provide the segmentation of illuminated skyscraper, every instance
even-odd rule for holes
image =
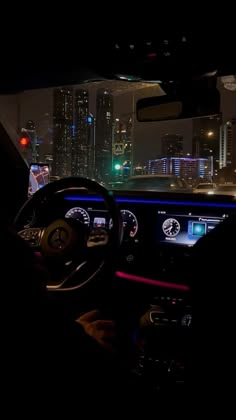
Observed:
[[[69,87],[65,87],[63,88],[59,88],[54,90],[53,97],[53,175],[61,177],[71,175],[71,143],[73,135],[73,90]]]
[[[192,153],[194,158],[204,158],[213,157],[214,171],[217,171],[219,164],[219,136],[221,120],[221,114],[216,116],[193,119],[193,148]]]
[[[111,93],[105,90],[98,90],[97,94],[96,105],[96,144],[95,148],[96,168],[96,179],[103,181],[107,181],[111,179],[112,167],[112,149],[113,127],[113,97]]]
[[[131,174],[132,154],[132,117],[127,115],[125,119],[115,118],[113,126],[114,130],[113,131],[113,154],[112,159],[113,161],[112,168],[115,178],[120,177],[124,178],[128,178]],[[115,168],[119,168],[118,170]]]
[[[74,118],[74,129],[72,145],[72,175],[84,177],[88,177],[89,175],[90,158],[91,158],[89,125],[88,121],[89,115],[89,94],[87,90],[81,89],[75,91],[74,106],[75,111]]]
[[[231,167],[236,170],[236,118],[235,118],[231,120],[233,121],[227,121],[226,124],[220,126],[220,136],[219,157],[219,165],[220,169],[227,167]]]
[[[148,173],[153,175],[166,174],[173,174],[188,182],[196,181],[200,179],[204,179],[206,181],[212,181],[213,171],[213,160],[211,157],[207,158],[193,158],[185,157],[187,158],[171,157],[166,158],[162,158],[148,161]]]
[[[127,119],[126,124],[126,133],[125,150],[125,160],[132,162],[132,136],[133,122],[134,124],[132,116],[131,116]]]

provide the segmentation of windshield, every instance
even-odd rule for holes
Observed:
[[[236,183],[236,78],[232,75],[230,84],[225,82],[226,78],[219,78],[218,83],[221,99],[221,111],[219,115],[194,119],[175,120],[159,122],[138,122],[136,118],[136,101],[146,96],[163,95],[162,85],[152,83],[117,81],[94,82],[78,85],[26,91],[17,94],[0,96],[0,121],[28,164],[40,163],[40,166],[31,171],[31,182],[38,187],[42,186],[42,177],[40,172],[40,183],[35,174],[43,169],[50,175],[43,178],[46,182],[68,176],[79,176],[94,179],[109,188],[120,189],[143,189],[168,190],[176,192],[190,189],[194,192],[198,185],[202,190],[221,185],[229,182]],[[220,192],[225,193],[221,187]]]

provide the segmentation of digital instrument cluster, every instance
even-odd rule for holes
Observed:
[[[203,236],[208,233],[213,229],[220,223],[229,215],[223,214],[220,216],[213,216],[209,215],[205,216],[191,213],[185,214],[180,213],[172,214],[168,213],[165,211],[158,211],[157,232],[157,241],[163,243],[168,243],[188,246],[192,246]]]
[[[99,210],[91,208],[85,209],[81,207],[74,207],[67,211],[65,215],[66,218],[71,218],[75,219],[91,228],[103,228],[109,230],[112,228],[112,220],[109,216],[107,210]],[[134,213],[126,209],[122,209],[121,212],[123,223],[124,230],[124,234],[126,238],[134,238],[138,231],[138,222],[137,218]]]

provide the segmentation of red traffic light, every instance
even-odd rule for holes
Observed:
[[[27,147],[29,145],[30,141],[29,137],[24,136],[20,138],[19,143],[22,147]]]

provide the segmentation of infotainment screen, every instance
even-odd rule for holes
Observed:
[[[171,214],[165,211],[158,211],[157,230],[157,241],[168,244],[175,244],[189,246],[193,246],[197,241],[200,238],[207,233],[214,229],[216,225],[223,221],[227,217],[226,213],[220,216],[206,216],[189,213],[190,214],[185,214],[179,213]]]

